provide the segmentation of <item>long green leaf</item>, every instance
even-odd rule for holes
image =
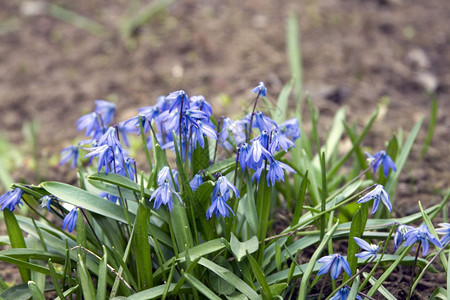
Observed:
[[[185,273],[183,275],[189,283],[199,291],[205,296],[209,299],[214,299],[219,300],[222,299],[218,296],[205,285],[191,274]]]
[[[272,294],[268,284],[267,283],[265,276],[260,266],[254,258],[250,255],[246,256],[249,260],[253,272],[255,276],[262,288],[262,291],[263,299],[272,299]]]
[[[34,281],[28,281],[28,286],[30,293],[32,296],[33,300],[45,300],[45,298],[43,292],[37,285]]]
[[[81,256],[82,255],[78,255],[78,274],[80,281],[84,298],[87,299],[95,299],[96,297],[95,289],[90,275]]]
[[[298,26],[298,22],[295,16],[291,14],[288,20],[287,29],[287,38],[286,36],[287,44],[287,49],[288,53],[289,65],[294,83],[295,98],[298,104],[297,109],[299,111],[300,102],[300,98],[302,95],[302,86],[303,82],[302,65],[302,56],[301,52]]]
[[[97,294],[97,300],[102,300],[107,298],[107,286],[108,268],[107,270],[108,262],[108,257],[107,253],[106,248],[107,247],[103,246],[103,252],[104,254],[99,263],[98,269],[98,275],[97,290],[96,288]]]
[[[152,277],[152,270],[151,247],[149,241],[147,226],[150,217],[150,213],[148,209],[144,205],[142,202],[140,202],[134,226],[135,233],[134,238],[134,249],[136,257],[138,260],[137,264],[136,264],[139,281],[139,286],[141,290],[150,288],[153,286]]]
[[[288,111],[288,104],[289,96],[291,93],[294,82],[294,80],[290,80],[283,88],[278,97],[277,104],[277,109],[272,110],[271,113],[272,118],[277,124],[281,124],[282,122],[286,120],[286,116]]]

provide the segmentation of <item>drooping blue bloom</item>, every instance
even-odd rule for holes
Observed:
[[[354,255],[357,257],[362,259],[375,258],[377,255],[379,250],[379,246],[378,245],[370,244],[364,240],[360,238],[356,237],[354,237],[354,239],[358,246],[364,250],[366,250]]]
[[[440,223],[441,228],[439,228],[435,231],[439,234],[445,235],[441,238],[440,243],[443,245],[447,244],[450,240],[450,223]]]
[[[126,133],[131,132],[133,133],[140,134],[140,129],[139,118],[140,116],[141,122],[141,123],[144,133],[148,133],[150,129],[150,122],[145,115],[140,113],[136,116],[123,122],[122,129],[123,127]]]
[[[24,205],[23,204],[21,200],[23,193],[22,189],[16,188],[15,190],[9,191],[0,197],[0,206],[1,206],[0,210],[3,211],[6,207],[9,211],[13,212],[16,206],[20,209],[20,205]]]
[[[151,196],[150,201],[154,200],[154,208],[158,210],[161,205],[162,204],[167,205],[169,211],[172,211],[173,203],[172,204],[173,195],[175,195],[179,200],[181,204],[183,202],[182,201],[180,197],[167,181],[161,185],[153,192]]]
[[[346,284],[343,288],[339,289],[339,291],[334,294],[334,296],[329,300],[347,300],[351,290]],[[362,300],[363,300],[361,296],[358,295],[357,294],[355,299]]]
[[[192,190],[195,191],[203,182],[202,176],[200,174],[196,174],[190,182],[191,183],[189,183]]]
[[[229,199],[229,194],[228,192],[223,195],[217,195],[217,197],[213,198],[211,205],[208,209],[206,215],[207,219],[210,219],[213,213],[215,214],[218,219],[219,216],[228,217],[229,217],[229,214],[230,210],[233,215],[234,215],[234,213],[231,207],[227,204],[227,200]]]
[[[200,110],[204,112],[208,115],[208,117],[212,115],[212,108],[210,104],[205,100],[204,96],[200,95],[196,96],[191,96],[190,99],[192,105],[190,105],[196,107]]]
[[[298,119],[297,118],[293,118],[286,121],[279,126],[279,131],[284,135],[288,137],[291,137],[294,142],[301,136],[300,128]]]
[[[61,159],[59,163],[61,165],[66,163],[71,160],[72,160],[72,164],[71,165],[72,169],[76,168],[77,164],[78,157],[79,151],[78,146],[74,145],[72,145],[63,149],[60,154],[61,154]]]
[[[228,150],[233,150],[235,145],[239,145],[245,142],[246,138],[244,126],[242,121],[234,121],[229,118],[223,118],[223,120],[219,137],[219,141],[222,146],[223,147]]]
[[[414,229],[414,227],[405,225],[399,225],[394,236],[394,252],[395,252],[405,239],[405,236],[408,231],[412,229]]]
[[[170,168],[168,166],[164,166],[158,173],[157,177],[157,181],[158,185],[162,185],[164,182],[169,181],[170,181]]]
[[[177,109],[182,112],[187,109],[189,109],[190,105],[188,96],[185,92],[184,90],[181,90],[170,93],[165,99],[166,102],[171,103],[170,110],[168,111],[172,112],[172,110]]]
[[[267,92],[267,89],[264,83],[265,82],[259,82],[258,86],[256,86],[256,87],[252,89],[252,92],[258,95],[259,97],[260,95],[265,97]]]
[[[121,144],[118,138],[116,129],[114,128],[116,127],[108,127],[108,128],[104,134],[100,137],[97,144],[98,146],[107,145],[113,148],[117,147],[121,147]]]
[[[236,160],[239,157],[239,162],[242,172],[246,171],[245,170],[248,166],[248,162],[247,158],[250,152],[251,148],[250,144],[244,143],[240,145],[238,149],[239,153],[239,155],[240,156],[236,156]]]
[[[270,141],[269,151],[273,154],[281,149],[283,149],[287,153],[289,148],[295,148],[295,144],[283,134],[278,132],[277,130],[272,131],[271,143]]]
[[[207,136],[214,139],[217,139],[217,134],[215,130],[209,126],[205,124],[202,123],[202,121],[197,121],[197,126],[191,126],[192,130],[192,143],[195,149],[198,142],[201,148],[204,148],[204,136]]]
[[[419,228],[415,228],[411,229],[405,234],[405,238],[406,240],[403,246],[407,247],[413,244],[418,241],[422,243],[422,255],[424,256],[428,253],[429,247],[429,242],[433,243],[435,246],[441,248],[442,246],[439,240],[432,234],[430,232],[426,224],[422,224]]]
[[[128,138],[128,134],[131,133],[137,133],[137,131],[138,131],[136,126],[130,123],[126,124],[125,122],[127,121],[124,121],[117,124],[118,131],[119,131],[122,137],[123,144],[127,147],[130,147],[130,144]]]
[[[97,113],[93,112],[88,114],[87,114],[79,118],[76,123],[78,130],[78,131],[85,130],[85,135],[87,136],[91,136],[96,137],[100,133],[102,133],[101,123],[100,125],[99,121],[99,116]]]
[[[41,197],[40,200],[41,204],[39,205],[43,208],[44,207],[46,207],[48,211],[51,211],[51,207],[52,197],[48,195]]]
[[[258,128],[261,132],[265,130],[268,132],[270,132],[273,130],[277,129],[278,126],[275,121],[265,115],[260,111],[255,111],[253,115],[254,121],[253,119],[252,130],[254,126],[255,127]],[[250,126],[251,119],[252,117],[252,113],[248,113],[242,120],[243,123],[248,125],[247,127]]]
[[[231,191],[233,192],[236,198],[240,198],[240,196],[239,192],[235,186],[224,176],[219,176],[215,184],[215,185],[212,198],[214,199],[218,195],[222,195],[222,196]]]
[[[374,201],[373,205],[372,214],[373,214],[377,211],[380,201],[381,200],[386,207],[387,207],[390,212],[392,212],[392,204],[391,204],[389,196],[382,185],[377,184],[374,189],[358,200],[357,203],[364,203],[369,201],[373,199]]]
[[[168,110],[163,112],[158,116],[156,120],[161,124],[161,128],[163,132],[169,135],[171,135],[173,131],[178,132],[179,131],[180,117],[178,110],[168,111]]]
[[[322,275],[328,272],[330,272],[332,278],[335,279],[341,274],[343,268],[347,274],[351,277],[351,270],[349,264],[344,257],[339,254],[333,254],[320,258],[317,262],[324,264],[319,268],[318,275]]]
[[[115,108],[116,110],[116,105],[113,103],[103,100],[95,100],[95,103],[96,107],[95,112],[100,115],[103,123],[103,126],[107,126],[111,123],[114,118]]]
[[[260,168],[262,166],[264,159],[271,161],[273,160],[273,157],[271,153],[262,145],[261,144],[260,140],[256,139],[255,138],[252,142],[251,148],[248,152],[246,159],[247,167],[255,170]]]
[[[83,158],[98,157],[98,170],[96,171],[100,172],[103,166],[105,169],[105,173],[108,173],[114,170],[114,166],[110,166],[114,158],[114,153],[112,147],[111,147],[107,145],[97,146],[99,147],[86,148],[86,150],[92,151]]]
[[[119,203],[121,206],[122,204],[121,198],[105,192],[101,192],[98,196],[102,198],[105,198],[111,202],[117,204],[115,203]]]
[[[64,217],[63,222],[63,230],[65,230],[67,228],[69,232],[72,232],[75,228],[77,220],[78,214],[78,209],[79,208],[75,207]]]
[[[395,164],[392,159],[389,155],[387,155],[385,151],[379,151],[373,156],[372,157],[369,153],[365,153],[368,157],[370,164],[373,164],[373,171],[375,174],[377,170],[380,165],[384,166],[383,167],[383,172],[385,176],[386,177],[387,177],[389,173],[389,169],[391,169],[395,172],[397,171]]]
[[[296,173],[296,171],[288,165],[280,161],[273,159],[270,163],[269,169],[267,175],[267,182],[268,186],[272,185],[273,186],[275,185],[275,181],[280,181],[278,180],[284,181],[284,170],[286,170],[292,173]]]

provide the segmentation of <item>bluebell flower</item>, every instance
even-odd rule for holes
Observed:
[[[270,132],[273,130],[277,129],[278,126],[275,121],[265,115],[260,111],[255,111],[253,114],[254,122],[253,120],[252,129],[254,127],[258,128],[261,132],[265,130],[268,132]],[[250,113],[245,116],[242,120],[243,123],[248,125],[247,127],[250,126],[251,119],[252,117],[252,113]]]
[[[251,148],[250,144],[244,143],[240,145],[238,149],[239,152],[239,156],[236,156],[236,159],[239,159],[239,164],[243,173],[245,170],[248,166],[248,162],[247,158],[250,152]]]
[[[296,118],[292,118],[282,123],[279,127],[279,131],[284,135],[288,137],[291,137],[294,142],[301,136],[300,128],[298,119]]]
[[[150,200],[150,201],[154,200],[154,208],[158,210],[161,205],[162,204],[167,205],[169,211],[172,211],[172,206],[173,206],[172,202],[173,196],[174,194],[179,200],[181,204],[183,202],[182,201],[180,197],[167,181],[165,182],[157,188],[152,194]]]
[[[88,114],[87,114],[79,118],[76,123],[78,131],[85,130],[85,135],[88,136],[96,136],[101,132],[102,134],[102,128],[100,123],[99,122],[99,116],[97,113],[93,112]]]
[[[196,174],[190,182],[191,183],[189,183],[192,190],[195,191],[203,182],[202,176],[200,174]]]
[[[44,207],[46,207],[48,211],[51,211],[51,207],[52,197],[48,195],[41,197],[40,200],[41,204],[39,205],[43,208]]]
[[[443,245],[447,244],[450,240],[450,223],[440,223],[441,228],[440,228],[435,231],[439,234],[444,235],[439,242]]]
[[[197,126],[192,126],[192,143],[195,149],[198,142],[201,148],[204,148],[204,136],[207,136],[214,139],[217,139],[217,134],[215,130],[209,126],[205,124],[202,123],[202,121],[197,121]]]
[[[96,107],[95,112],[100,115],[103,122],[103,126],[108,126],[112,121],[114,117],[116,106],[115,104],[104,100],[96,100],[95,103]]]
[[[72,164],[71,165],[72,169],[76,168],[77,164],[78,157],[79,151],[78,146],[74,145],[72,145],[65,148],[61,151],[61,159],[59,163],[61,165],[66,163],[71,160],[72,160]]]
[[[67,228],[69,232],[72,232],[75,228],[77,220],[78,214],[78,209],[79,208],[75,207],[64,217],[63,222],[63,230],[65,230]]]
[[[374,201],[373,205],[372,214],[373,214],[377,211],[380,201],[381,200],[386,207],[387,207],[390,212],[392,212],[392,204],[391,204],[389,196],[382,185],[377,184],[374,189],[358,200],[357,203],[364,203],[369,201],[373,199]]]
[[[164,166],[158,173],[157,177],[157,181],[158,185],[162,185],[164,182],[169,181],[170,181],[170,169],[168,166]]]
[[[265,86],[264,82],[259,82],[258,86],[256,86],[256,87],[252,89],[252,92],[258,95],[259,97],[260,95],[265,97],[267,92],[267,88]]]
[[[229,199],[229,194],[228,192],[223,195],[218,195],[214,198],[213,199],[211,205],[208,209],[206,215],[207,219],[211,218],[213,213],[215,214],[218,219],[219,216],[228,217],[229,217],[229,214],[230,210],[233,215],[234,215],[234,213],[231,207],[227,204],[227,200]]]
[[[370,244],[364,240],[360,238],[356,237],[354,237],[354,239],[358,246],[364,250],[366,250],[354,255],[357,257],[362,259],[375,258],[377,255],[379,250],[379,246],[378,245]]]
[[[412,229],[414,229],[414,227],[405,225],[399,225],[394,236],[394,252],[395,252],[405,239],[405,236],[408,231]]]
[[[351,290],[346,284],[343,288],[339,289],[339,291],[335,293],[333,297],[330,298],[330,300],[347,300]],[[361,296],[358,295],[357,294],[355,299],[362,300],[363,300]]]
[[[0,197],[0,206],[1,206],[0,210],[3,211],[6,207],[9,211],[13,212],[16,206],[20,208],[20,205],[24,205],[23,204],[21,200],[23,193],[22,189],[16,188],[15,190],[11,191],[9,191]]]
[[[208,117],[212,115],[212,108],[210,104],[205,100],[204,96],[200,95],[198,96],[191,96],[190,99],[192,105],[190,106],[194,106],[196,107],[200,110],[204,112],[208,115]]]
[[[89,148],[86,148],[86,150],[92,151],[83,157],[85,158],[98,157],[98,170],[96,171],[100,172],[103,166],[105,169],[105,173],[108,173],[112,171],[114,166],[110,166],[114,158],[114,151],[111,146],[105,145]]]
[[[230,143],[234,143],[234,145],[239,145],[245,142],[246,138],[244,126],[242,121],[234,121],[229,118],[224,118],[223,120],[219,137],[219,141],[222,146],[223,147],[228,150],[233,150],[234,146]]]
[[[220,191],[220,195],[225,195],[225,194],[230,192],[231,191],[233,192],[236,198],[240,198],[240,196],[239,192],[235,186],[224,176],[219,176],[215,184],[215,185],[212,198],[214,199],[219,193]]]
[[[128,138],[128,134],[131,133],[138,133],[137,126],[136,128],[135,124],[127,123],[129,124],[124,123],[127,121],[124,121],[117,124],[118,131],[119,131],[122,137],[123,144],[127,147],[130,147],[130,144]]]
[[[407,247],[413,244],[418,241],[422,243],[422,255],[424,256],[428,253],[429,247],[429,242],[433,243],[436,247],[442,248],[442,246],[439,240],[432,234],[430,232],[426,224],[422,224],[419,228],[414,228],[409,230],[405,235],[405,240],[404,247]]]
[[[379,151],[373,156],[372,156],[368,153],[365,154],[368,156],[369,164],[373,164],[373,171],[375,174],[377,170],[380,165],[384,166],[383,167],[383,172],[385,176],[386,177],[387,177],[389,173],[389,169],[391,169],[395,172],[397,171],[395,164],[392,159],[389,155],[387,155],[385,151]]]
[[[246,159],[247,167],[248,167],[255,170],[260,168],[262,166],[264,159],[266,159],[270,161],[274,160],[272,155],[261,143],[258,139],[254,139],[252,142],[251,148],[248,152]]]
[[[101,192],[98,196],[102,198],[106,198],[109,201],[116,204],[119,203],[119,205],[123,205],[122,204],[121,198],[105,192]]]
[[[280,181],[278,180],[284,181],[284,170],[286,170],[292,173],[296,173],[296,171],[288,165],[280,161],[273,159],[270,163],[269,169],[267,175],[267,183],[269,187],[270,185],[269,180],[271,183],[273,187],[275,185],[275,181]]]
[[[177,109],[182,112],[187,109],[189,109],[190,105],[188,96],[185,92],[184,90],[180,90],[170,93],[165,99],[165,101],[171,104],[169,111],[171,112],[172,110]]]
[[[151,124],[149,123],[151,122],[145,115],[140,113],[136,116],[123,122],[124,123],[120,126],[125,129],[123,130],[126,132],[132,132],[140,135],[140,131],[139,116],[141,120],[141,123],[144,133],[148,133],[150,129]]]
[[[98,146],[107,145],[114,148],[115,147],[121,147],[121,144],[118,138],[116,129],[113,127],[108,127],[108,128],[105,132],[99,139],[97,143]]]
[[[333,254],[320,258],[317,262],[324,264],[319,268],[318,275],[322,275],[326,273],[330,272],[332,278],[335,279],[341,274],[342,270],[343,269],[349,276],[353,276],[351,274],[351,270],[349,264],[344,257],[339,254]]]
[[[178,132],[179,130],[179,121],[180,115],[178,111],[179,110],[168,111],[168,110],[163,112],[158,116],[156,120],[161,124],[162,128],[161,128],[163,132],[169,134],[167,135],[171,135],[173,131]]]
[[[272,131],[271,143],[270,141],[269,151],[273,154],[281,149],[283,149],[287,153],[289,148],[295,148],[295,144],[283,134],[278,132],[277,130]]]

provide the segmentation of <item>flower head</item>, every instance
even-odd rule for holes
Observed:
[[[256,86],[256,87],[252,89],[252,92],[258,95],[259,97],[260,95],[265,97],[267,92],[267,89],[264,83],[265,82],[259,82],[258,86]]]
[[[441,228],[437,229],[436,232],[440,234],[444,235],[441,239],[440,241],[442,245],[444,245],[450,241],[450,223],[440,223]]]
[[[170,112],[176,108],[180,111],[184,111],[184,110],[189,108],[190,105],[188,96],[185,92],[184,90],[180,90],[171,93],[164,99],[169,103],[171,103]]]
[[[215,214],[218,219],[219,216],[220,215],[224,217],[228,217],[230,210],[233,215],[234,215],[234,213],[230,206],[227,203],[227,202],[229,198],[229,194],[228,192],[223,195],[218,195],[214,198],[213,199],[211,205],[208,209],[206,215],[207,219],[210,219],[213,213]]]
[[[41,205],[40,206],[41,208],[46,207],[48,211],[51,211],[51,205],[52,197],[49,195],[47,195],[40,198]]]
[[[406,240],[403,247],[407,247],[413,244],[418,241],[421,242],[422,246],[422,255],[424,256],[428,253],[429,247],[429,242],[433,243],[436,246],[441,248],[442,246],[438,239],[432,234],[430,232],[426,224],[422,224],[419,228],[414,228],[410,230],[405,234],[405,238]]]
[[[22,189],[16,188],[15,190],[11,191],[9,191],[5,194],[0,197],[0,204],[1,208],[0,209],[1,211],[6,208],[10,211],[13,212],[16,206],[20,208],[20,205],[24,205],[23,204],[21,200],[23,193]]]
[[[395,172],[397,170],[395,164],[392,159],[389,155],[387,155],[385,151],[378,151],[373,157],[368,153],[365,154],[367,155],[369,161],[373,168],[373,172],[375,173],[380,165],[384,166],[383,167],[383,172],[385,176],[386,177],[387,177],[389,173],[389,169],[391,169]]]
[[[337,292],[335,294],[330,300],[347,300],[347,299],[349,295],[351,290],[350,289],[346,284],[343,288],[342,288]],[[357,294],[355,299],[362,300],[361,296],[358,295]]]
[[[236,198],[240,198],[240,196],[239,192],[235,186],[224,176],[219,176],[215,184],[215,185],[212,198],[214,199],[219,194],[223,196],[227,193],[229,196],[230,190],[234,193],[234,194]]]
[[[286,136],[292,138],[294,142],[301,136],[300,128],[298,119],[296,118],[292,118],[282,123],[279,127],[279,131]]]
[[[405,236],[408,231],[412,229],[414,229],[414,227],[405,225],[399,225],[394,236],[394,252],[395,252],[405,239]]]
[[[295,148],[295,144],[283,134],[279,132],[275,129],[272,133],[271,142],[270,141],[269,151],[273,154],[281,149],[282,149],[286,152],[288,152],[288,149],[292,147],[293,148]]]
[[[275,185],[275,181],[280,181],[278,180],[284,181],[284,170],[286,170],[292,173],[296,173],[295,170],[286,164],[280,161],[274,159],[274,160],[271,161],[267,175],[267,182],[268,186],[270,186],[269,179],[273,187]]]
[[[78,146],[74,145],[72,145],[63,149],[60,154],[61,154],[61,159],[59,163],[61,165],[66,163],[71,160],[72,160],[72,169],[76,168],[79,151]]]
[[[332,279],[336,279],[341,274],[342,270],[343,269],[350,277],[351,275],[351,271],[349,263],[348,263],[344,257],[339,254],[333,254],[320,258],[317,262],[324,264],[320,267],[318,274],[318,275],[322,275],[328,272],[331,272]]]
[[[189,183],[192,190],[195,191],[203,182],[202,176],[200,174],[196,174],[190,182],[191,183]]]
[[[373,215],[377,210],[380,202],[380,199],[386,207],[387,207],[390,212],[392,212],[392,205],[390,201],[389,196],[385,190],[384,189],[382,185],[377,184],[374,189],[358,200],[357,203],[364,203],[369,201],[373,199],[374,201],[372,212]]]
[[[154,208],[158,210],[161,204],[167,205],[169,211],[172,211],[172,205],[173,195],[175,195],[179,200],[182,204],[181,198],[173,187],[178,187],[178,183],[176,180],[177,174],[175,170],[170,171],[170,167],[166,166],[159,171],[157,178],[157,182],[159,186],[151,195],[150,201],[154,200]],[[174,183],[172,179],[172,175],[176,182]]]
[[[196,96],[191,96],[190,99],[192,106],[194,106],[198,109],[204,112],[209,116],[213,115],[212,114],[212,108],[210,104],[206,101],[204,96],[200,95]]]
[[[63,230],[65,230],[67,228],[69,232],[72,232],[75,228],[77,220],[78,214],[77,207],[75,207],[64,217],[63,222]]]
[[[95,103],[96,107],[95,112],[100,115],[104,126],[105,126],[109,125],[112,121],[114,117],[116,106],[115,104],[104,100],[95,100]]]
[[[85,135],[87,136],[91,136],[95,137],[102,133],[102,128],[100,123],[99,122],[99,116],[96,112],[92,112],[92,113],[87,114],[79,118],[76,123],[78,130],[79,131],[84,130],[86,131]]]
[[[364,240],[360,238],[356,237],[354,237],[354,239],[358,246],[364,250],[366,251],[359,252],[361,253],[354,255],[357,257],[363,259],[374,258],[377,256],[379,249],[378,245],[370,244],[368,243]]]

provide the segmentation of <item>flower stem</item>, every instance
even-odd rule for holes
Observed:
[[[415,258],[412,271],[410,282],[410,291],[408,295],[407,300],[411,299],[412,294],[413,292],[412,288],[413,288],[414,279],[415,275],[415,270],[417,262],[420,249],[422,243],[419,239],[419,244],[417,249]]]

